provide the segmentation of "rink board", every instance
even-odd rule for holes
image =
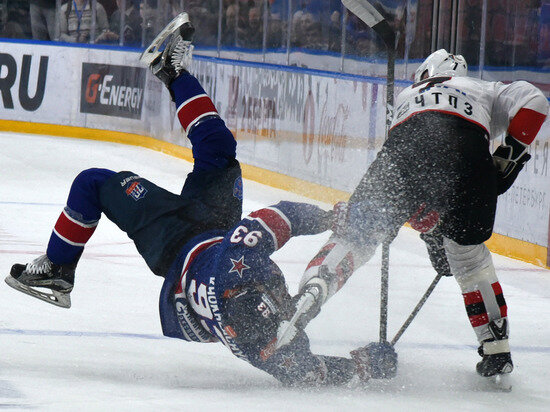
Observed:
[[[381,146],[384,137],[385,89],[383,79],[323,73],[279,66],[234,61],[197,56],[192,70],[199,78],[239,142],[238,157],[246,165],[245,172],[249,178],[329,202],[345,199],[355,186]],[[138,61],[139,54],[127,51],[22,43],[3,43],[0,58],[0,130],[6,130],[114,141],[147,147],[187,159],[191,158],[188,141],[182,133],[167,91]],[[532,158],[512,189],[500,198],[495,227],[496,236],[489,243],[493,251],[541,265],[547,265],[549,212],[548,141],[550,126],[547,121],[531,149]],[[398,83],[397,90],[407,84]]]

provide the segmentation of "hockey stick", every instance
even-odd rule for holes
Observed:
[[[375,31],[382,39],[386,45],[387,55],[386,103],[386,114],[385,137],[387,139],[393,114],[394,96],[395,58],[395,33],[387,21],[369,1],[365,0],[341,0],[346,8]],[[380,342],[387,342],[387,337],[388,290],[389,276],[389,247],[395,236],[391,235],[385,240],[382,245],[381,289],[380,308]]]
[[[429,233],[421,233],[420,238],[425,242],[431,263],[437,274],[432,282],[422,297],[405,322],[396,334],[391,343],[392,347],[395,344],[413,320],[435,288],[440,279],[444,276],[452,276],[451,272],[451,268],[449,264],[443,244],[443,236],[435,230]]]
[[[407,319],[398,331],[390,343],[391,343],[392,347],[399,339],[414,319],[420,310],[435,288],[439,281],[443,277],[443,273],[438,273],[420,300]]]
[[[368,0],[341,0],[345,7],[353,13],[375,31],[383,40],[386,45],[388,57],[387,80],[386,117],[385,133],[387,138],[393,112],[394,92],[395,39],[395,34],[387,21]],[[277,335],[277,349],[289,343],[294,337],[298,330],[297,324],[302,316],[315,305],[318,294],[307,293],[302,296],[299,302],[299,306],[290,321],[284,321],[280,324]],[[395,234],[386,240],[383,244],[382,275],[380,323],[380,342],[386,342],[387,336],[387,310],[388,290],[389,268],[389,245],[395,236]]]

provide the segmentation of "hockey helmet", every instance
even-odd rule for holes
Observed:
[[[235,336],[235,341],[240,344],[253,342],[256,347],[265,347],[277,334],[277,330],[281,319],[285,317],[291,305],[291,298],[287,290],[286,284],[281,270],[271,259],[266,271],[272,272],[261,282],[256,282],[239,287],[233,290],[229,290],[224,293],[224,311],[223,318],[225,324],[231,326],[232,332]]]
[[[467,63],[462,55],[456,55],[449,53],[444,49],[441,49],[436,51],[426,58],[416,71],[414,81],[416,83],[427,78],[437,75],[458,76],[467,76]]]

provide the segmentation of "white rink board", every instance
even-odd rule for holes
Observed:
[[[348,78],[344,76],[328,77],[296,69],[238,62],[197,56],[193,70],[215,102],[220,113],[239,140],[238,157],[242,162],[337,189],[351,192],[374,157],[382,142],[384,133],[385,93],[384,81],[373,78]],[[1,53],[11,55],[17,65],[17,76],[11,91],[14,109],[6,108],[5,97],[0,100],[0,119],[38,122],[112,130],[145,135],[188,147],[175,116],[175,110],[163,85],[147,72],[144,82],[143,101],[139,118],[129,118],[81,112],[82,64],[105,64],[139,68],[138,53],[87,48],[10,43],[2,43]],[[512,189],[500,199],[494,232],[546,247],[548,240],[550,178],[548,172],[550,125],[547,121],[532,148],[532,158]],[[24,54],[31,57],[28,94],[32,97],[36,88],[40,57],[48,56],[47,78],[42,104],[35,110],[24,110],[18,99]],[[0,80],[7,76],[7,67],[3,65]]]

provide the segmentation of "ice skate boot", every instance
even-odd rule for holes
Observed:
[[[509,375],[513,370],[513,365],[508,340],[508,327],[506,318],[502,318],[490,322],[488,326],[493,338],[485,340],[478,349],[478,353],[483,358],[476,366],[477,373],[482,377],[489,378],[497,389],[507,391],[511,391],[511,384],[509,380]]]
[[[57,265],[51,262],[45,254],[27,264],[16,264],[11,267],[10,275],[5,280],[8,285],[19,291],[54,305],[69,309],[71,305],[70,294],[73,288],[76,263],[63,265]]]
[[[192,52],[194,47],[191,43],[195,30],[190,21],[187,13],[180,13],[164,28],[141,55],[140,60],[143,64],[149,66],[153,74],[157,77],[168,87],[176,77],[190,66],[192,57]],[[165,43],[163,51],[159,50]]]
[[[483,355],[483,359],[477,364],[476,369],[479,375],[486,377],[490,377],[499,374],[504,374],[511,373],[513,369],[513,364],[510,352],[503,353],[499,353],[495,354]],[[482,347],[480,347],[479,351],[483,351]]]

